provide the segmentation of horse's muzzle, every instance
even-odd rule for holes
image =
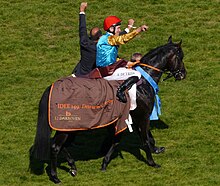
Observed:
[[[179,71],[181,70],[178,70],[178,71],[174,73],[175,80],[182,80],[186,78],[186,71],[184,70]]]

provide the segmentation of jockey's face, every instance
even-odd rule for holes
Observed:
[[[121,31],[120,26],[121,25],[119,25],[115,27],[115,35],[118,36]]]

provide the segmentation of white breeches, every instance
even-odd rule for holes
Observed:
[[[126,67],[122,67],[117,69],[116,69],[114,73],[110,76],[103,77],[105,78],[103,79],[110,80],[125,80],[129,78],[130,77],[134,76],[138,76],[139,80],[141,77],[141,76],[140,72],[136,71],[132,69],[124,68]],[[130,99],[131,99],[131,103],[130,110],[134,110],[136,107],[137,106],[136,101],[136,84],[134,84],[128,92]]]

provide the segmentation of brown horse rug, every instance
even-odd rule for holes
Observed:
[[[50,126],[55,130],[62,131],[69,131],[84,130],[93,129],[97,128],[104,127],[111,124],[115,124],[116,134],[126,129],[127,127],[125,120],[128,118],[130,105],[130,100],[127,94],[128,101],[126,104],[121,102],[116,99],[116,93],[117,89],[120,84],[120,81],[108,81],[104,79],[96,79],[78,78],[70,76],[59,80],[52,84],[50,92],[48,109],[49,121]]]

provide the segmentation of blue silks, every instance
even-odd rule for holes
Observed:
[[[159,88],[157,84],[150,75],[143,70],[140,66],[136,66],[138,67],[135,67],[135,70],[139,71],[144,78],[148,81],[153,88],[155,92],[155,98],[154,107],[152,112],[150,116],[150,120],[157,120],[159,119],[159,115],[161,115],[161,102],[159,96],[158,97]]]

